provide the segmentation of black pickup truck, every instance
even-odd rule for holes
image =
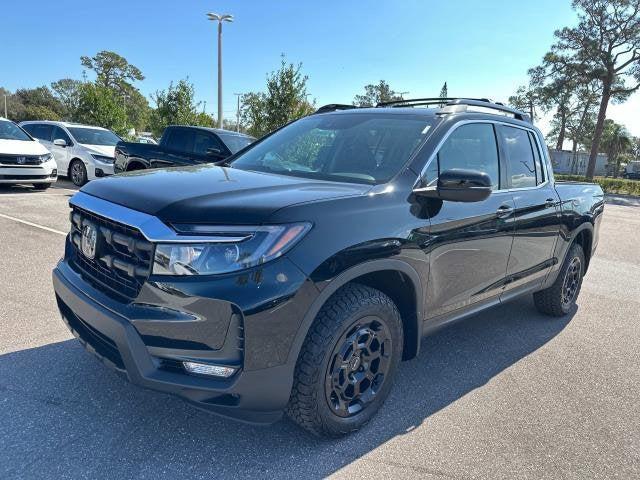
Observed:
[[[255,140],[254,138],[243,134],[227,130],[193,126],[169,126],[164,131],[158,144],[123,142],[119,142],[115,148],[115,154],[114,173],[121,173],[127,171],[166,167],[182,166],[206,163],[213,163],[221,161],[245,147]]]
[[[285,412],[302,427],[316,434],[335,436],[352,432],[371,419],[389,393],[400,361],[417,356],[422,336],[443,325],[522,295],[532,295],[539,310],[553,317],[574,312],[581,284],[597,245],[604,204],[603,190],[591,183],[556,183],[542,134],[522,112],[486,101],[463,99],[424,99],[366,108],[330,105],[253,143],[226,163],[125,174],[91,182],[71,198],[71,223],[64,256],[53,272],[54,289],[63,320],[89,351],[137,385],[180,396],[202,409],[250,422],[270,423]]]

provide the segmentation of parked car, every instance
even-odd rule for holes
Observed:
[[[114,147],[122,139],[111,131],[104,128],[73,123],[50,121],[27,121],[20,124],[30,135],[37,139],[54,154],[59,174],[69,177],[75,185],[80,186],[93,179],[113,174]]]
[[[623,178],[628,179],[640,179],[640,161],[630,161],[624,166],[622,174]]]
[[[0,184],[32,184],[37,190],[44,190],[50,187],[57,179],[57,168],[54,158],[49,151],[15,123],[0,116]]]
[[[71,198],[71,224],[64,257],[52,273],[57,302],[64,321],[90,352],[140,386],[178,395],[200,407],[219,414],[258,423],[274,422],[285,410],[294,421],[313,433],[335,437],[354,431],[370,420],[388,395],[400,362],[417,356],[422,336],[445,324],[521,296],[532,294],[538,310],[555,317],[571,314],[595,249],[604,206],[602,190],[596,184],[555,182],[543,136],[524,113],[486,101],[461,99],[444,101],[440,98],[365,108],[332,105],[260,139],[230,159],[225,166],[207,165],[124,174],[89,184]]]
[[[153,168],[181,166],[215,162],[221,161],[245,147],[256,139],[246,135],[226,130],[191,126],[170,126],[165,129],[158,145],[127,142],[118,143],[115,150],[115,173]]]

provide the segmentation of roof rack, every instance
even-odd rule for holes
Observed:
[[[317,109],[314,113],[314,114],[325,113],[340,110],[347,110],[359,108],[358,106],[346,104],[327,104]]]
[[[419,98],[415,99],[405,99],[378,103],[375,107],[409,107],[435,105],[443,105],[438,114],[460,113],[467,111],[467,107],[471,106],[495,110],[513,115],[515,119],[527,122],[532,124],[530,117],[526,114],[518,110],[508,107],[501,103],[492,101],[486,98]]]

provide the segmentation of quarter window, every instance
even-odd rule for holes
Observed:
[[[438,172],[454,169],[463,169],[479,171],[488,174],[492,182],[492,188],[495,190],[499,188],[500,179],[498,153],[496,139],[493,125],[488,123],[474,123],[460,126],[450,135],[440,149],[437,155],[437,162]],[[434,168],[433,161],[430,168]]]
[[[520,188],[535,187],[537,183],[536,174],[536,163],[530,137],[528,131],[519,128],[503,126],[500,130],[503,141],[509,169],[510,184],[512,188]]]

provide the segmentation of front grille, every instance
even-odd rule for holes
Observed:
[[[136,229],[128,226],[94,214],[74,206],[71,215],[71,242],[73,246],[73,263],[83,276],[87,280],[99,289],[121,301],[128,301],[136,298],[144,282],[150,273],[153,250],[153,245]],[[92,224],[96,227],[97,235],[95,254],[93,259],[89,258],[82,253],[82,231],[86,224]]]
[[[42,162],[39,156],[10,155],[0,155],[0,164],[9,165],[40,165]]]
[[[0,175],[0,180],[14,180],[18,181],[33,180],[37,180],[48,179],[50,175]]]

